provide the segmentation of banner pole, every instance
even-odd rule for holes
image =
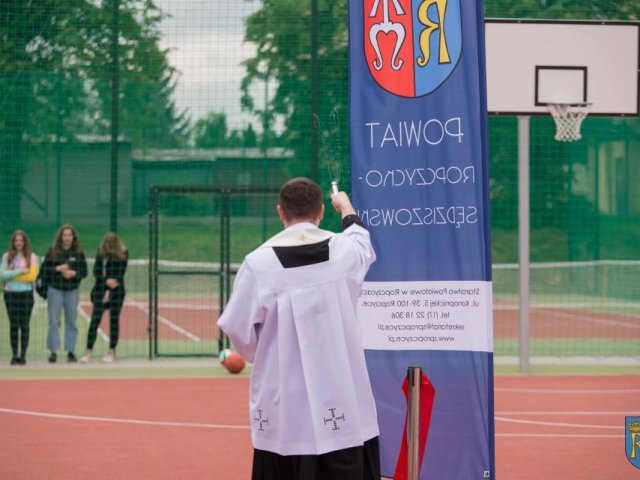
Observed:
[[[408,404],[407,436],[408,456],[408,480],[418,480],[420,467],[420,417],[421,413],[420,408],[420,395],[422,372],[421,367],[408,367],[408,374],[409,385]]]

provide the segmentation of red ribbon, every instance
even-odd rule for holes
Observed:
[[[420,393],[420,427],[419,438],[420,444],[419,461],[421,469],[424,456],[432,412],[433,404],[435,396],[435,389],[427,377],[422,372],[421,376]],[[403,383],[402,389],[407,400],[407,413],[405,420],[401,446],[393,479],[396,480],[408,480],[408,456],[407,429],[409,398],[409,380],[406,376]]]

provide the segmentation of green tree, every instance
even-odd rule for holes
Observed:
[[[240,129],[233,129],[229,130],[227,124],[227,118],[226,113],[211,111],[207,116],[196,121],[192,130],[193,142],[196,148],[220,148],[225,147],[238,148],[242,147],[247,148],[258,146],[257,136],[250,123],[244,130]]]
[[[310,2],[301,2],[297,0],[263,0],[261,8],[248,17],[246,23],[245,40],[256,44],[257,55],[245,62],[247,73],[242,83],[242,104],[244,108],[254,113],[262,124],[274,125],[278,117],[282,119],[283,133],[272,139],[272,133],[267,134],[269,147],[275,144],[292,149],[295,153],[295,162],[291,167],[292,173],[309,175],[310,171],[311,153],[310,148],[312,129],[311,82],[310,29],[311,21]],[[319,48],[317,53],[318,67],[318,115],[320,119],[328,121],[332,112],[337,111],[342,131],[346,129],[348,124],[347,112],[348,68],[347,0],[318,0],[318,38]],[[252,96],[252,86],[261,85],[266,81],[275,81],[277,88],[265,108]],[[347,135],[341,135],[341,151],[348,152]],[[326,169],[321,166],[319,174],[327,175]]]
[[[247,124],[249,125],[244,129],[234,129],[230,130],[227,136],[226,140],[226,144],[228,147],[243,148],[256,148],[258,145],[257,136],[251,124]]]
[[[484,0],[485,17],[524,18],[557,19],[625,20],[637,20],[640,16],[640,0],[634,0],[511,0]]]
[[[120,132],[137,147],[174,147],[186,144],[189,124],[185,112],[178,112],[172,99],[176,86],[178,71],[168,63],[168,50],[160,48],[161,33],[158,25],[165,16],[156,6],[153,0],[120,0],[119,15],[120,32],[119,39],[119,107]],[[113,0],[103,0],[100,8],[95,11],[95,27],[99,33],[91,35],[91,42],[86,47],[86,54],[93,60],[88,63],[89,75],[103,114],[97,128],[100,133],[108,132],[111,110],[111,71],[112,57],[111,42],[113,18]]]
[[[62,83],[67,84],[61,71],[62,55],[59,46],[59,39],[71,33],[65,31],[64,19],[71,15],[83,16],[83,9],[73,5],[57,6],[54,0],[8,0],[0,4],[0,93],[0,185],[0,204],[2,208],[3,228],[13,228],[19,222],[22,190],[22,179],[26,169],[26,143],[40,140],[42,135],[56,133],[56,118],[77,111],[83,101],[63,90],[55,91]]]
[[[193,129],[194,143],[197,148],[208,148],[225,147],[228,143],[228,131],[226,114],[212,111],[207,116],[196,121]]]
[[[78,0],[61,2],[54,0],[3,0],[0,4],[0,150],[0,200],[2,225],[12,229],[19,223],[23,176],[28,168],[27,150],[34,151],[51,138],[70,142],[77,133],[108,133],[110,128],[113,0]],[[162,145],[177,145],[184,141],[187,124],[183,114],[177,113],[171,98],[177,73],[168,63],[167,52],[159,47],[160,34],[157,26],[163,17],[152,0],[120,0],[120,121],[121,129],[137,146]]]
[[[249,124],[243,132],[242,130],[242,136],[243,146],[248,148],[253,147],[257,147],[258,143],[257,136],[251,124]]]

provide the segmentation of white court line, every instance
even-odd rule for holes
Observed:
[[[595,416],[630,416],[628,411],[623,412],[603,411],[502,411],[500,412],[495,412],[496,415],[517,415],[534,416],[538,415],[543,416],[552,415],[559,415],[563,416],[565,415],[578,416],[582,415]]]
[[[548,394],[546,393],[562,394],[602,394],[606,395],[613,394],[635,394],[640,393],[640,389],[608,389],[604,390],[592,389],[538,389],[516,388],[507,388],[497,387],[493,390],[501,392],[526,393],[541,393]]]
[[[169,308],[190,310],[194,310],[198,311],[200,310],[204,311],[215,310],[219,310],[219,306],[211,304],[210,305],[204,304],[178,303],[170,302],[159,302],[158,305],[161,308]],[[126,305],[138,306],[138,304],[142,302],[131,301],[129,302],[125,302]]]
[[[90,326],[91,320],[91,319],[89,315],[82,309],[83,303],[89,303],[87,302],[80,302],[80,303],[77,310],[78,312],[88,323]],[[103,330],[99,327],[97,332],[101,339],[102,338],[105,342],[109,343],[109,338]]]
[[[541,434],[519,433],[496,433],[495,436],[498,437],[506,437],[529,438],[569,438],[592,439],[601,439],[605,438],[614,439],[618,441],[621,439],[620,433],[616,435],[608,434]]]
[[[600,429],[604,429],[625,430],[625,425],[614,426],[610,426],[587,424],[578,424],[555,422],[538,421],[518,419],[512,419],[504,417],[500,417],[496,416],[494,420],[503,422],[512,423],[534,425],[539,425],[559,427],[591,428]]]
[[[576,314],[563,312],[559,312],[554,310],[555,311],[550,312],[550,315],[562,318],[575,319],[587,322],[598,324],[623,327],[631,329],[636,329],[640,330],[640,324],[629,323],[623,321],[609,320],[602,318],[597,318],[586,316],[586,314]]]
[[[232,425],[200,423],[141,420],[104,417],[84,416],[60,414],[4,408],[0,408],[0,413],[46,418],[81,421],[152,426],[198,428],[232,430],[249,430],[251,427],[244,425]],[[547,434],[525,433],[496,433],[496,437],[540,438],[580,438],[584,439],[603,438],[620,439],[620,435],[600,434],[590,434],[586,435],[578,434]],[[497,420],[506,421],[510,421],[510,419],[505,419],[500,417],[496,417]],[[530,423],[543,424],[543,422],[523,422],[516,422],[517,423]],[[620,427],[600,427],[603,428],[614,428],[618,429]],[[564,424],[553,424],[561,426]],[[584,425],[577,426],[588,427]]]
[[[159,302],[158,305],[161,308],[170,308],[190,310],[201,310],[205,311],[214,310],[218,310],[220,306],[212,304],[196,304],[188,303],[166,302]],[[127,306],[131,306],[141,308],[141,305],[146,305],[145,303],[132,300],[125,300],[124,305]],[[79,305],[87,306],[91,306],[93,303],[86,301],[81,301]]]
[[[249,430],[250,426],[236,425],[210,424],[202,423],[176,422],[154,421],[101,417],[70,415],[49,413],[5,408],[0,408],[0,413],[5,413],[30,416],[70,420],[75,420],[96,422],[128,424],[143,425],[179,427],[241,430]]]
[[[605,302],[575,302],[553,303],[530,303],[530,310],[563,309],[599,308],[612,308],[616,307],[621,308],[640,308],[640,303],[636,302],[615,302],[607,301]],[[502,303],[498,301],[493,304],[493,310],[507,310],[511,311],[520,309],[519,304],[515,303]],[[600,312],[592,312],[596,314]]]
[[[535,262],[530,264],[531,269],[560,268],[568,268],[584,266],[591,267],[608,265],[625,266],[640,266],[640,261],[636,260],[588,260],[584,261],[558,262]],[[515,263],[496,263],[492,265],[492,269],[499,269],[516,270],[519,268],[519,264]]]
[[[583,321],[586,323],[592,323],[610,326],[619,326],[635,330],[640,328],[640,324],[627,322],[626,321],[605,319],[597,315],[606,315],[606,313],[591,312],[577,313],[571,313],[558,311],[559,309],[568,308],[584,308],[590,305],[585,304],[577,304],[573,305],[569,304],[535,304],[530,306],[530,310],[551,310],[548,315],[562,318],[563,317],[570,319]],[[514,311],[519,309],[519,305],[494,305],[494,310],[505,310]],[[608,302],[607,307],[627,307],[631,308],[632,304],[609,304]],[[591,306],[600,306],[598,303]]]
[[[158,315],[158,319],[161,323],[165,325],[186,337],[195,342],[200,342],[202,339],[189,331],[160,315]],[[147,306],[140,302],[130,302],[130,306],[131,305],[135,306],[140,309],[147,314],[149,314],[149,310]]]

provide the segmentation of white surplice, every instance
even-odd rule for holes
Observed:
[[[360,326],[356,317],[357,301],[366,272],[375,259],[368,232],[355,223],[339,234],[318,229],[313,223],[299,223],[290,226],[248,255],[239,269],[230,300],[217,324],[229,337],[239,353],[253,365],[250,393],[250,413],[253,447],[285,455],[316,455],[360,445],[379,434],[375,405],[365,363]],[[313,263],[285,268],[282,258],[293,252],[304,255],[309,252],[328,247],[328,258],[317,260]]]

